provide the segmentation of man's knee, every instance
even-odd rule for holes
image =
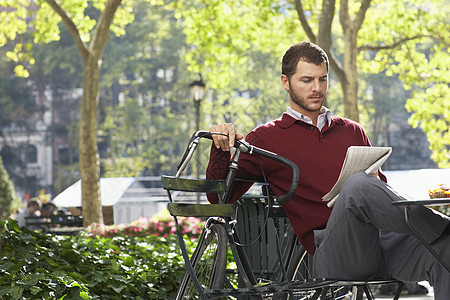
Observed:
[[[351,176],[345,181],[341,191],[354,190],[361,190],[362,187],[367,187],[368,183],[370,180],[370,176],[363,172],[359,172]]]
[[[361,172],[351,176],[346,180],[341,189],[340,194],[339,201],[344,202],[346,207],[349,205],[355,204],[358,206],[364,206],[366,202],[365,199],[376,197],[375,195],[379,195],[379,190],[378,182],[379,180],[374,177],[363,172]]]

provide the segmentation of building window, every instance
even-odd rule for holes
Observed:
[[[3,146],[0,152],[1,158],[2,156],[3,164],[6,166],[11,166],[15,163],[16,157],[11,147],[6,145],[7,146]]]
[[[27,145],[26,152],[26,162],[29,163],[37,163],[37,150],[36,146],[32,145]]]

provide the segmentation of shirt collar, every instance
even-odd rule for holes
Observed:
[[[296,111],[289,106],[287,109],[286,113],[295,119],[298,120],[305,122],[309,124],[312,124],[312,120],[307,116],[303,114]],[[325,120],[328,124],[328,126],[331,126],[331,110],[330,110],[324,106],[321,107],[325,109],[324,113],[320,114],[319,117],[318,124],[321,120],[320,119],[324,120],[321,122],[323,122],[321,128],[325,124]]]

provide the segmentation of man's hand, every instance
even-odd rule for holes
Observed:
[[[222,133],[220,134],[214,134],[212,135],[215,147],[218,149],[222,149],[222,151],[230,151],[231,147],[233,147],[236,139],[240,140],[244,138],[244,135],[240,133],[237,133],[236,129],[232,123],[224,123],[220,124],[211,126],[210,131],[212,133]]]
[[[378,169],[376,172],[368,174],[380,180],[382,179],[379,177]]]

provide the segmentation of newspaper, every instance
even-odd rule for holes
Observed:
[[[330,207],[333,206],[346,179],[352,175],[362,171],[368,174],[375,174],[381,166],[388,158],[392,152],[392,147],[381,147],[359,146],[350,146],[347,150],[346,156],[339,176],[335,184],[329,192],[321,198],[324,201],[329,201],[326,206]]]

